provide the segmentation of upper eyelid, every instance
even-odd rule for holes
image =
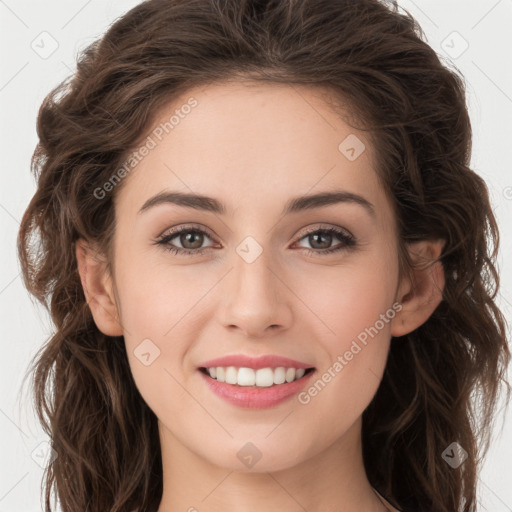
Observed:
[[[190,225],[186,224],[175,228],[169,228],[163,231],[161,235],[157,238],[161,238],[173,235],[177,235],[184,231],[199,231],[204,232],[212,238],[216,238],[209,229],[203,226],[192,224]]]

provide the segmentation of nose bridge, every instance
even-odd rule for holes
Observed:
[[[247,237],[237,248],[233,268],[227,281],[225,290],[226,296],[223,317],[223,322],[226,327],[237,326],[251,336],[259,337],[271,326],[286,326],[292,317],[286,297],[286,288],[281,281],[275,274],[277,266],[271,256],[272,251],[265,249],[253,239]]]

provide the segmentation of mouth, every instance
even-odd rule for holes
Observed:
[[[219,366],[217,367],[200,367],[199,370],[206,376],[215,381],[241,387],[264,388],[274,387],[297,381],[304,378],[316,369],[313,367],[308,368],[278,367],[273,368],[269,367],[256,369],[245,367],[233,367],[235,366],[223,367]]]
[[[268,354],[255,357],[242,354],[231,354],[223,357],[201,362],[196,368],[206,386],[213,394],[232,405],[243,408],[262,409],[276,406],[289,400],[307,386],[316,372],[316,368],[310,363],[275,354]]]
[[[246,409],[262,409],[275,407],[290,400],[307,386],[315,373],[315,367],[302,368],[286,367],[268,367],[255,369],[247,367],[217,367],[210,366],[198,368],[200,375],[209,390],[215,395],[231,405]]]

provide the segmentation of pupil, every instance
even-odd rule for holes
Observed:
[[[181,235],[181,239],[180,241],[183,247],[192,249],[201,247],[202,245],[202,236],[200,233],[194,232],[189,232],[183,235]],[[190,242],[192,243],[192,247],[185,245],[189,242]],[[194,244],[194,236],[196,240]],[[186,243],[183,242],[185,241]]]
[[[318,238],[322,238],[322,237],[327,239],[327,243],[325,244],[324,242],[323,247],[316,247],[317,248],[327,248],[331,245],[330,244],[332,237],[332,235],[328,234],[314,234],[316,235],[311,235],[310,238],[310,242],[312,246],[315,247],[316,242],[317,237]],[[315,242],[311,243],[311,240],[315,240],[313,241]],[[320,245],[322,245],[321,242]]]

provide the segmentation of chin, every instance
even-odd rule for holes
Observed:
[[[229,446],[217,446],[221,450],[214,453],[203,454],[203,457],[208,459],[211,464],[232,471],[243,473],[261,473],[282,471],[293,467],[300,464],[308,458],[308,454],[297,451],[306,444],[300,442],[297,447],[276,438],[277,443],[262,438],[250,441],[230,440]]]

